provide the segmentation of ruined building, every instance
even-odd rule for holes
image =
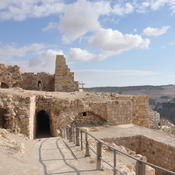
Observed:
[[[20,68],[17,66],[5,66],[4,64],[0,64],[0,84],[1,88],[6,88],[19,87],[26,90],[33,90],[52,91],[67,92],[78,91],[78,82],[74,81],[74,73],[70,72],[70,70],[66,64],[66,60],[64,56],[62,55],[57,55],[56,58],[56,63],[55,74],[53,75],[48,73],[42,72],[35,74],[37,73],[24,73],[20,72]]]
[[[78,82],[74,81],[74,74],[70,72],[66,64],[64,56],[60,55],[56,57],[56,67],[54,75],[42,72],[37,74],[33,73],[21,73],[18,66],[6,66],[0,63],[0,82],[1,86],[0,91],[0,127],[9,129],[14,132],[23,134],[32,139],[36,138],[38,134],[43,131],[52,136],[58,136],[58,129],[73,125],[101,125],[107,123],[112,125],[121,124],[127,124],[132,123],[149,128],[150,126],[149,113],[148,96],[141,96],[121,95],[117,94],[113,96],[107,94],[103,94],[83,92],[78,92]],[[12,88],[14,87],[21,87],[19,88]]]

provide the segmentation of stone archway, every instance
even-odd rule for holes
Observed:
[[[50,118],[47,112],[43,110],[42,110],[38,112],[36,116],[36,138],[46,137],[50,137],[51,136],[50,129]]]
[[[5,83],[2,82],[1,84],[1,88],[6,88],[6,89],[10,87]]]
[[[14,88],[15,87],[19,87],[20,89],[20,85],[17,83],[12,86]]]
[[[2,108],[0,108],[0,128],[6,128],[6,120],[4,118],[4,114],[8,111]]]
[[[104,119],[99,115],[98,115],[91,111],[84,111],[86,112],[81,112],[77,115],[72,123],[72,125],[81,126],[97,126],[107,124],[107,121]]]

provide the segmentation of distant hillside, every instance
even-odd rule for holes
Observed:
[[[127,91],[132,91],[147,90],[163,90],[164,88],[164,86],[154,86],[147,85],[143,86],[134,86],[118,87],[100,87],[86,88],[87,91],[98,92],[114,93],[121,93]]]
[[[154,110],[160,113],[161,117],[161,118],[166,120],[171,121],[171,123],[175,124],[175,102],[173,101],[170,102],[162,103],[156,107],[155,108]]]

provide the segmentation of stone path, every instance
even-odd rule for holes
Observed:
[[[50,137],[52,138],[41,139],[40,143],[39,152],[39,161],[42,165],[44,170],[45,175],[65,175],[92,175],[99,175],[104,174],[104,172],[98,171],[95,170],[95,163],[91,164],[88,162],[88,158],[84,157],[83,153],[80,152],[76,154],[76,157],[74,156],[65,144],[61,138],[57,137]]]

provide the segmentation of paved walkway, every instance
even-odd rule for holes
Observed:
[[[78,150],[79,148],[74,149],[75,152],[76,150],[76,157],[74,156],[70,150],[65,144],[61,138],[57,137],[51,137],[49,138],[43,138],[40,140],[39,153],[39,161],[42,165],[44,170],[44,175],[71,175],[100,175],[109,174],[109,172],[100,171],[96,171],[95,168],[95,162],[91,163],[88,157],[85,158],[82,151]]]

